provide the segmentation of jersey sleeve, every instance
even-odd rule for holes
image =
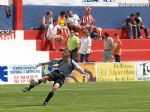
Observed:
[[[73,60],[72,61],[73,65],[75,70],[76,70],[82,74],[84,74],[85,73],[83,69]]]
[[[59,63],[60,59],[56,58],[52,60],[51,61],[46,63],[46,64],[51,66]]]

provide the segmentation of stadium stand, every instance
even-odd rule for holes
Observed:
[[[126,17],[130,15],[132,13],[140,12],[144,22],[147,26],[149,29],[150,25],[150,21],[148,18],[150,17],[149,12],[150,11],[149,7],[105,7],[91,6],[93,10],[92,13],[93,17],[98,21],[94,23],[96,24],[95,25],[100,27],[103,29],[120,29],[123,21],[124,21]],[[26,5],[24,6],[23,7],[23,11],[24,15],[23,19],[24,21],[23,26],[24,30],[28,30],[34,28],[38,28],[40,23],[41,17],[49,10],[53,11],[54,17],[55,18],[57,17],[62,10],[66,11],[70,9],[71,10],[76,13],[81,17],[83,15],[84,11],[84,6],[38,6],[30,5]],[[40,11],[38,10],[41,9]]]
[[[122,40],[123,46],[122,50],[123,48],[121,59],[123,61],[140,61],[149,60],[150,58],[149,54],[150,54],[149,44],[150,40],[128,40],[124,39],[126,40]],[[92,52],[90,56],[91,61],[98,62],[96,61],[100,62],[102,61],[103,45],[103,41],[101,40],[93,40],[92,43],[93,47],[92,45],[93,54]],[[60,58],[61,56],[61,52],[50,52],[50,59],[54,58],[55,57]],[[41,40],[37,40],[37,50],[42,51],[40,50],[44,50],[39,48],[41,48]]]
[[[148,40],[143,36],[144,32],[142,30],[142,35],[144,39],[136,40],[128,40],[127,34],[127,30],[121,30],[121,25],[125,18],[131,14],[129,13],[140,12],[141,14],[145,24],[150,28],[150,21],[149,17],[150,17],[149,13],[150,9],[149,7],[104,7],[92,6],[93,10],[93,15],[97,20],[96,24],[94,25],[101,27],[102,29],[102,35],[105,31],[106,32],[110,33],[110,36],[113,36],[115,32],[116,33],[120,34],[123,42],[123,52],[121,58],[122,61],[134,61],[149,60],[150,58],[150,49],[149,44],[150,40]],[[14,17],[16,18],[13,18],[15,22],[14,25],[8,26],[10,28],[8,29],[20,30],[24,30],[24,39],[27,40],[36,40],[36,50],[39,51],[48,51],[52,47],[51,46],[47,40],[40,40],[40,39],[42,32],[41,30],[32,30],[34,29],[38,29],[38,28],[40,24],[41,17],[48,11],[46,10],[52,10],[56,18],[59,15],[60,11],[64,10],[69,9],[73,10],[73,12],[77,12],[79,16],[83,15],[84,11],[83,10],[84,6],[56,6],[36,5],[26,5],[22,6],[21,4],[22,4],[21,0],[19,2],[15,0],[13,1],[18,3],[19,4],[15,4],[15,8],[14,12],[15,12]],[[92,61],[101,61],[102,59],[103,41],[101,40],[94,40],[92,41],[93,45],[92,48],[93,52],[90,57]],[[50,59],[54,58],[55,57],[60,57],[61,52],[49,52],[50,54]],[[10,24],[6,24],[5,27],[6,27]],[[1,22],[5,21],[3,18]],[[4,24],[1,28],[4,28]],[[1,14],[2,10],[0,10]]]

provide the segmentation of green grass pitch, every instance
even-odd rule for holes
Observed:
[[[89,83],[84,83],[66,84],[57,92],[49,103],[48,106],[43,106],[42,104],[49,91],[50,89],[51,91],[51,85],[49,84],[43,84],[38,86],[31,91],[26,93],[21,92],[21,89],[26,85],[0,85],[0,112],[150,112],[150,82],[146,81],[146,82],[142,81],[140,82],[111,82]]]

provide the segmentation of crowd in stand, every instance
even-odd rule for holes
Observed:
[[[129,39],[139,39],[143,38],[141,34],[141,29],[144,29],[144,32],[147,39],[149,39],[150,38],[147,28],[142,19],[142,17],[141,17],[139,12],[135,13],[134,15],[134,13],[130,14],[130,16],[126,18],[126,19],[122,27],[122,29],[124,29],[128,30],[128,35]]]
[[[61,11],[59,17],[58,15],[57,19],[53,19],[53,13],[54,12],[50,11],[45,14],[47,15],[42,17],[42,23],[40,27],[44,32],[42,36],[42,39],[47,39],[51,41],[52,47],[52,51],[56,51],[55,45],[56,41],[60,43],[60,46],[59,51],[62,51],[67,48],[70,52],[71,54],[71,58],[75,60],[77,62],[83,62],[85,59],[85,62],[90,62],[89,57],[89,56],[92,51],[91,49],[92,43],[91,39],[103,39],[104,41],[104,51],[102,61],[105,62],[109,61],[112,62],[120,62],[121,50],[122,45],[119,34],[115,34],[113,39],[109,35],[109,33],[105,32],[103,36],[101,36],[101,28],[98,27],[93,24],[97,21],[96,20],[92,15],[92,8],[90,7],[85,7],[84,10],[84,14],[81,18],[71,10],[65,11]],[[129,39],[139,39],[143,38],[141,34],[141,29],[144,29],[145,34],[147,39],[150,38],[148,32],[146,25],[143,22],[139,12],[135,13],[137,14],[131,14],[130,17],[127,17],[122,27],[122,29],[128,30],[128,35]],[[66,40],[65,42],[64,36],[66,36]],[[80,58],[78,58],[78,54],[80,54]]]
[[[61,11],[59,16],[55,19],[54,20],[52,11],[47,12],[45,16],[42,17],[42,23],[40,27],[40,29],[44,30],[44,33],[43,33],[41,38],[50,40],[52,45],[52,51],[56,51],[55,45],[56,41],[60,43],[60,47],[59,51],[62,51],[67,48],[70,52],[71,54],[71,58],[77,61],[83,62],[85,58],[86,63],[87,62],[89,62],[89,55],[91,51],[91,37],[94,38],[99,38],[98,30],[96,26],[93,25],[96,20],[93,18],[91,14],[92,8],[88,7],[85,7],[84,11],[85,13],[81,19],[80,19],[78,15],[74,13],[70,10],[66,11]],[[80,55],[80,59],[78,59],[78,52]],[[66,43],[65,41],[64,36],[66,36]],[[65,45],[65,49],[64,47]]]

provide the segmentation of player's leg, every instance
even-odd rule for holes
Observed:
[[[50,91],[43,104],[46,105],[47,105],[49,101],[53,96],[56,90],[57,91],[64,83],[65,78],[57,72],[55,71],[54,70],[51,74],[50,76],[49,74],[49,81],[52,81],[53,79],[54,82],[52,90]]]
[[[52,51],[56,51],[55,44],[55,40],[56,42],[55,36],[52,36],[50,39],[52,46]]]
[[[112,51],[109,51],[108,54],[108,60],[111,62],[115,62],[114,59],[113,54],[112,56]]]
[[[64,41],[63,36],[59,35],[57,35],[55,39],[57,39],[55,40],[59,42],[60,46],[59,50],[62,51],[63,51],[63,41],[64,43],[63,39]]]
[[[30,80],[30,84],[21,91],[25,92],[32,90],[31,89],[40,84],[43,82],[46,82],[49,78],[48,74],[47,76],[46,74],[42,79],[38,79],[36,82],[34,79]]]
[[[47,105],[49,101],[53,96],[56,91],[61,87],[61,84],[59,83],[54,83],[52,90],[50,91],[43,104],[46,105]]]
[[[89,62],[89,54],[85,54],[85,61],[88,62]]]
[[[106,50],[104,50],[102,60],[102,62],[107,62],[108,57],[107,56],[108,54]]]
[[[84,54],[80,54],[80,62],[83,62],[84,56]]]

